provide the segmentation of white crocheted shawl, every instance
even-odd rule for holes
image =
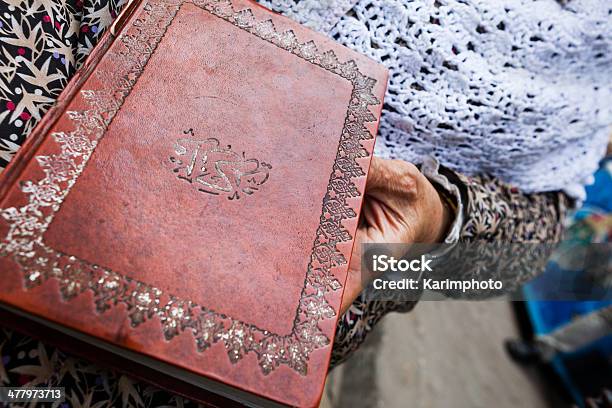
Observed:
[[[289,16],[386,65],[391,73],[376,154],[418,162],[426,155],[435,155],[444,165],[467,174],[489,173],[532,193],[562,189],[578,199],[584,197],[584,189],[604,152],[611,129],[612,111],[612,2],[608,0],[570,0],[565,6],[554,0],[434,0],[411,1],[389,0],[259,0],[266,6]]]

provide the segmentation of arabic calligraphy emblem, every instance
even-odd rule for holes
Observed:
[[[242,195],[251,195],[258,190],[269,178],[269,172],[273,167],[269,164],[246,156],[246,152],[238,153],[233,151],[231,145],[222,146],[217,138],[196,139],[193,129],[188,129],[182,133],[191,136],[178,139],[174,145],[174,155],[170,156],[169,160],[174,166],[173,170],[179,179],[184,180],[194,185],[198,191],[214,195],[227,195],[229,200],[240,199]]]

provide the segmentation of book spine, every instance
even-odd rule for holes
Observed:
[[[1,209],[8,193],[30,161],[31,161],[41,145],[47,137],[50,130],[64,112],[67,107],[89,77],[101,59],[125,26],[128,21],[143,0],[130,0],[111,26],[102,36],[84,63],[76,72],[56,100],[55,104],[51,107],[32,131],[6,168],[0,175],[0,207]]]

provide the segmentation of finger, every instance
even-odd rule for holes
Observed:
[[[366,184],[366,191],[373,190],[382,185],[383,185],[384,173],[384,160],[373,155],[371,162],[367,179]]]
[[[373,156],[366,184],[366,194],[372,194],[381,191],[389,191],[396,182],[398,178],[393,164],[394,160],[383,159]]]
[[[366,227],[378,227],[378,221],[376,215],[372,206],[373,199],[368,197],[364,202],[362,210],[362,218],[364,219],[364,223]]]
[[[388,229],[389,226],[393,227],[396,226],[396,222],[395,218],[402,216],[398,214],[384,202],[379,200],[373,196],[368,196],[364,205],[364,217],[366,221],[366,224],[369,228],[370,235],[384,235],[384,231]]]
[[[404,216],[401,212],[411,204],[405,201],[407,200],[395,199],[392,195],[378,194],[367,196],[362,210],[362,216],[368,226],[382,235],[386,231],[390,228],[397,229],[401,227]]]
[[[416,178],[419,172],[417,168],[410,163],[400,160],[395,160],[383,159],[373,156],[366,184],[366,194],[374,195],[380,198],[381,194],[391,194],[405,197],[411,193],[416,192]]]

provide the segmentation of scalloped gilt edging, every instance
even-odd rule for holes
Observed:
[[[236,363],[247,353],[256,353],[263,374],[268,374],[281,364],[286,364],[301,375],[306,375],[309,355],[314,350],[329,345],[330,341],[317,325],[321,320],[335,318],[336,310],[325,300],[325,292],[340,290],[341,285],[330,269],[347,263],[336,244],[352,240],[350,234],[343,226],[342,221],[356,217],[356,212],[346,203],[347,198],[360,196],[359,192],[352,179],[366,175],[355,159],[369,156],[359,141],[373,138],[364,123],[377,120],[368,107],[381,103],[372,93],[375,80],[362,74],[353,61],[339,62],[333,51],[320,52],[313,41],[300,44],[293,31],[277,32],[271,19],[257,22],[250,9],[235,11],[230,1],[194,0],[193,4],[232,24],[301,58],[351,82],[353,89],[327,191],[322,203],[322,211],[292,332],[287,335],[278,335],[212,310],[116,272],[60,252],[45,245],[43,235],[73,185],[84,170],[88,160],[141,73],[184,0],[145,3],[143,12],[127,31],[120,35],[120,49],[107,53],[117,70],[112,74],[99,71],[94,73],[103,84],[100,90],[82,90],[81,94],[91,108],[86,110],[66,112],[75,128],[69,132],[54,132],[52,136],[61,153],[35,157],[46,176],[41,180],[20,182],[21,190],[28,198],[28,204],[18,208],[13,207],[0,210],[0,214],[9,224],[9,233],[0,243],[0,256],[11,256],[22,269],[26,289],[39,285],[51,278],[58,280],[62,298],[67,301],[86,291],[92,291],[97,311],[101,313],[120,304],[125,306],[133,328],[156,315],[160,319],[164,338],[169,341],[183,331],[191,331],[200,353],[219,341],[223,343],[232,363]]]

